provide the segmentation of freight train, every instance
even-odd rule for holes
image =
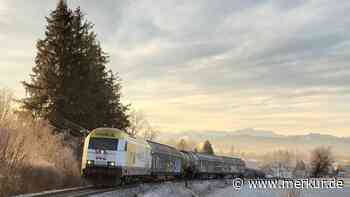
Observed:
[[[245,163],[242,159],[238,158],[221,156],[211,155],[189,151],[180,151],[173,147],[155,142],[135,138],[120,130],[115,128],[97,128],[90,132],[85,139],[83,151],[81,172],[82,176],[96,184],[109,184],[117,185],[132,180],[147,180],[162,179],[167,180],[173,178],[214,178],[227,176],[236,177],[244,176],[246,170]]]

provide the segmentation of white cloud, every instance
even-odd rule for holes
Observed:
[[[98,2],[85,0],[68,2],[74,7],[80,5],[88,20],[92,21],[104,49],[110,54],[111,60],[110,66],[114,71],[119,72],[124,82],[124,99],[139,108],[143,108],[160,127],[172,130],[204,130],[208,128],[227,129],[249,127],[272,129],[283,131],[298,129],[333,130],[344,135],[347,128],[344,122],[349,121],[347,102],[350,92],[350,68],[348,55],[350,51],[350,11],[350,2],[343,0],[336,3],[325,0],[290,0],[202,1],[125,1],[110,1]],[[56,1],[27,4],[17,1],[0,1],[0,10],[6,10],[6,16],[0,15],[0,23],[7,24],[0,31],[0,39],[5,47],[0,48],[0,83],[19,89],[18,80],[28,78],[35,54],[35,41],[43,36],[45,25],[44,17],[54,8]],[[10,76],[15,76],[15,80],[11,80]]]

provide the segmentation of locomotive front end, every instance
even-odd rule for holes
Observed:
[[[82,167],[81,171],[82,175],[90,180],[99,182],[111,179],[117,183],[122,175],[122,167],[126,160],[127,155],[126,152],[126,145],[125,134],[121,131],[117,129],[100,128],[94,130],[86,137],[84,145],[82,163]]]

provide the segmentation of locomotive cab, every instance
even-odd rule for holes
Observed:
[[[115,129],[100,128],[94,130],[89,134],[85,140],[84,147],[83,157],[82,162],[82,171],[83,175],[105,174],[110,175],[116,175],[121,174],[120,169],[121,166],[125,165],[127,146],[127,142],[123,132]]]
[[[83,152],[81,173],[82,175],[95,183],[103,181],[110,178],[115,182],[120,182],[122,178],[133,176],[143,176],[150,173],[151,155],[151,147],[144,141],[131,137],[121,130],[113,128],[96,128],[85,139]],[[100,178],[105,180],[99,180]]]

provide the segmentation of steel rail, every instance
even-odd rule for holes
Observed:
[[[70,188],[55,190],[50,190],[36,193],[17,195],[12,197],[64,197],[79,197],[86,196],[94,194],[102,193],[115,190],[119,188],[100,188],[93,186],[84,186],[82,187],[78,187]]]

